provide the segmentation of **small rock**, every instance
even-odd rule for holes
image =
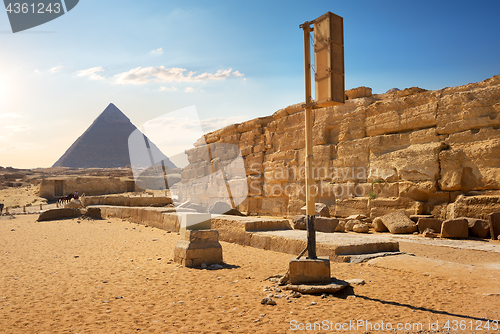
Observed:
[[[207,267],[206,263],[202,263],[201,266],[201,268],[206,269]]]
[[[155,238],[150,241],[157,241],[159,239]]]
[[[362,279],[351,279],[349,280],[345,280],[351,285],[364,285],[365,283],[366,282]]]
[[[119,296],[115,297],[115,299],[123,299],[123,297],[122,296]]]
[[[437,238],[439,235],[433,230],[429,228],[426,228],[422,234],[423,236],[424,237]]]
[[[317,303],[315,302],[311,302],[310,305],[317,305]]]
[[[260,322],[260,319],[257,319],[252,322],[254,323]]]
[[[369,228],[367,224],[361,223],[363,224],[358,224],[354,225],[352,229],[354,232],[361,233],[367,233],[369,230]]]
[[[290,293],[290,297],[295,298],[299,298],[303,295],[302,294],[296,291],[293,291]]]
[[[268,297],[261,299],[261,304],[266,305],[276,305],[276,302],[272,299]]]

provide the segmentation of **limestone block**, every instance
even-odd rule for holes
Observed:
[[[496,195],[462,196],[464,195],[459,195],[456,199],[454,203],[448,205],[447,209],[446,218],[450,219],[462,217],[468,217],[480,219],[488,219],[488,214],[500,211],[500,196]]]
[[[101,213],[101,209],[99,208],[87,208],[87,209],[84,215],[88,217],[90,217],[94,219],[102,219]]]
[[[326,204],[322,203],[315,203],[315,216],[322,217],[330,217],[330,213],[328,208]],[[301,212],[304,216],[306,213],[306,206],[303,206],[301,209]]]
[[[414,233],[417,229],[417,225],[413,221],[409,219],[405,212],[401,210],[387,214],[381,217],[383,223],[388,229],[390,233],[395,234]]]
[[[494,86],[492,87],[468,87],[462,91],[458,91],[454,88],[443,90],[442,96],[437,113],[437,131],[441,134],[448,134],[455,133],[470,129],[478,129],[484,127],[500,125],[500,118],[490,116],[498,114],[498,107],[495,107],[495,101],[500,101],[500,90]]]
[[[469,229],[468,227],[468,223],[466,219],[451,219],[445,220],[442,224],[441,237],[446,238],[467,238]]]
[[[330,261],[328,258],[308,259],[301,258],[301,259],[292,258],[289,264],[289,275],[291,284],[323,284],[330,283],[331,278],[330,275]]]
[[[391,152],[371,156],[370,163],[370,169],[376,169],[381,179],[391,181],[394,177],[394,171],[396,171],[397,178],[401,180],[416,181],[432,181],[436,180],[440,174],[439,155],[443,148],[444,143],[438,142],[433,143],[411,145],[407,148]]]
[[[376,232],[384,232],[388,231],[387,227],[384,225],[382,220],[380,217],[376,217],[373,221],[372,224]]]
[[[62,219],[73,218],[81,216],[81,214],[80,210],[72,208],[60,208],[58,209],[52,209],[42,212],[39,216],[37,220],[38,221],[46,221]]]
[[[500,212],[495,212],[488,215],[489,224],[490,228],[490,235],[492,240],[497,240],[500,235]]]
[[[399,192],[398,190],[400,196],[409,197],[419,201],[428,201],[431,196],[437,191],[436,182],[434,181],[413,182],[409,181],[400,181],[399,184]]]
[[[421,214],[423,215],[410,215],[409,219],[410,218],[413,221],[418,224],[418,220],[421,218],[433,218],[435,217],[431,214],[432,215]]]
[[[422,233],[427,229],[432,229],[435,233],[440,233],[442,226],[443,221],[442,219],[428,218],[420,218],[417,223],[419,232]]]
[[[217,264],[223,264],[222,248],[218,240],[218,231],[214,230],[206,230],[196,231],[188,230],[182,238],[184,238],[177,242],[174,251],[174,262],[176,262],[187,267],[200,267],[204,262],[206,265]]]
[[[380,101],[372,104],[366,108],[366,131],[368,136],[373,136],[390,133],[403,132],[433,127],[436,125],[437,97],[438,92],[427,92],[429,93],[415,95],[410,98],[406,97]]]
[[[306,222],[307,216],[305,215],[297,215],[292,218],[292,225],[293,229],[300,230],[305,230],[307,229]]]
[[[263,214],[279,215],[285,212],[286,212],[288,205],[288,198],[284,197],[263,197],[262,200],[262,204],[260,212]]]
[[[347,217],[353,214],[357,214],[361,213],[365,215],[369,215],[368,202],[368,198],[359,198],[337,199],[336,201],[335,212],[334,216],[339,217]]]
[[[460,190],[466,192],[472,190],[500,189],[500,137],[486,140],[457,145],[453,145],[451,148],[440,153],[441,166],[442,170],[439,184],[441,189],[448,191]]]
[[[469,228],[469,235],[473,237],[483,238],[487,238],[490,232],[490,228],[489,223],[487,220],[471,218],[461,217],[462,218],[467,220]]]
[[[368,97],[372,95],[372,89],[369,87],[368,87],[363,86],[351,89],[345,91],[346,99],[346,100],[350,100],[359,98],[364,97]]]
[[[376,198],[370,200],[370,216],[373,220],[373,218],[382,216],[386,214],[391,213],[398,210],[404,210],[408,216],[418,214],[422,214],[424,206],[422,202],[416,201],[411,198],[407,197],[399,197],[397,198]]]
[[[211,229],[211,214],[207,213],[185,213],[181,212],[183,213],[178,213],[180,225],[179,231],[181,235],[181,238],[183,238],[187,230],[192,230]]]
[[[374,193],[376,198],[381,198],[398,197],[399,195],[399,183],[395,182],[391,183],[386,182],[380,183],[377,182],[372,185],[373,189],[373,193]]]
[[[315,230],[319,232],[330,233],[332,233],[336,231],[337,226],[339,222],[339,220],[335,218],[325,217],[315,217]]]

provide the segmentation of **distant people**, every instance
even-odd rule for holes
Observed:
[[[76,200],[80,199],[79,198],[78,192],[76,191],[75,190],[74,199]]]
[[[4,204],[0,203],[0,216],[2,214],[4,206]]]

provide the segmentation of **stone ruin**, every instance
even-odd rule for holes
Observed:
[[[489,214],[500,210],[500,75],[481,82],[432,91],[414,87],[382,94],[371,94],[371,89],[363,87],[346,92],[348,99],[344,105],[313,110],[314,176],[318,190],[315,202],[325,204],[331,216],[343,218],[360,213],[371,220],[402,209],[408,215],[428,215],[441,220],[465,217],[487,220]],[[272,115],[229,126],[205,135],[207,145],[232,144],[239,146],[245,163],[249,196],[237,209],[250,215],[296,216],[305,204],[304,151],[304,112],[300,103],[280,110]],[[204,141],[199,141],[192,150],[187,151],[190,163],[182,173],[182,179],[210,174],[209,164],[196,158],[200,150],[206,150]],[[201,204],[209,206],[213,200],[207,196]],[[210,186],[199,184],[201,188]]]

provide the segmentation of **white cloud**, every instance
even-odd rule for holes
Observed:
[[[94,67],[92,68],[91,68],[84,70],[77,71],[77,76],[82,77],[87,77],[92,80],[105,80],[105,78],[97,73],[102,72],[105,70],[101,67]]]
[[[41,71],[37,69],[35,69],[34,72],[36,74],[41,74]]]
[[[184,92],[190,93],[188,92],[193,92],[196,90],[192,87],[186,87],[184,90]]]
[[[175,87],[169,87],[161,86],[158,90],[159,92],[166,91],[175,91],[179,88]]]
[[[49,71],[49,73],[53,73],[52,74],[60,72],[60,70],[65,66],[61,65],[57,65],[59,66],[52,67]]]
[[[207,72],[196,75],[197,72],[191,71],[181,68],[165,68],[163,65],[158,67],[146,67],[144,68],[140,67],[115,75],[113,80],[118,84],[145,84],[151,82],[196,82],[210,80],[223,80],[229,77],[241,77],[244,75],[237,71],[232,72],[232,69],[223,70],[219,70],[215,73],[209,73]]]
[[[247,116],[242,115],[242,116],[220,117],[213,118],[202,120],[201,121],[201,125],[203,129],[203,131],[208,132],[214,131],[222,128],[229,125],[242,122],[246,120],[247,120]]]
[[[11,126],[5,126],[5,128],[12,131],[13,132],[27,132],[31,130],[31,127],[24,125],[13,125]]]
[[[0,114],[0,119],[5,118],[21,118],[23,117],[19,114],[15,113],[4,113]]]
[[[151,55],[152,54],[160,55],[164,53],[162,52],[164,52],[162,48],[161,48],[154,50],[150,51]]]

